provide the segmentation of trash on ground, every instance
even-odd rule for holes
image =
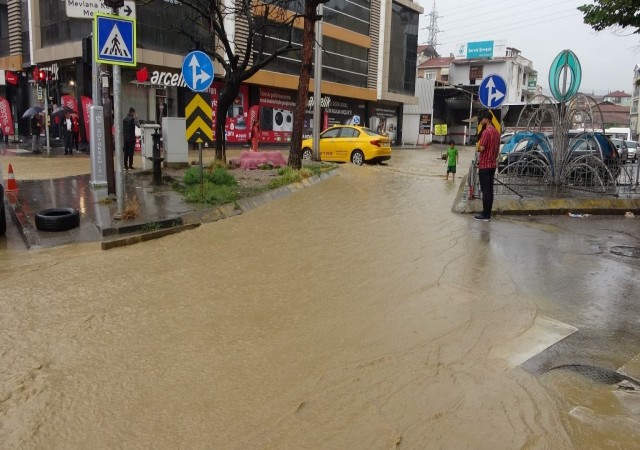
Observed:
[[[628,212],[630,211],[626,212],[624,216],[626,217],[624,218],[634,218],[635,216],[633,212]]]
[[[571,213],[569,211],[568,215],[569,217],[574,218],[583,218],[591,216],[589,215],[591,214],[587,214]]]

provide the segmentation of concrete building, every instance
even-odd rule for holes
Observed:
[[[604,102],[608,102],[616,105],[626,107],[630,107],[632,102],[632,96],[626,92],[620,91],[615,91],[604,95],[603,100]]]
[[[327,56],[323,58],[322,106],[323,126],[358,121],[388,134],[396,141],[402,141],[402,105],[416,103],[415,80],[417,65],[418,17],[424,11],[416,0],[330,0],[324,7],[323,46]],[[44,104],[42,91],[33,80],[33,67],[48,69],[52,76],[48,93],[51,104],[73,99],[79,110],[91,103],[91,57],[87,39],[92,33],[91,18],[68,17],[66,7],[73,2],[55,0],[7,0],[0,5],[0,45],[0,80],[6,72],[14,84],[0,85],[0,96],[7,100],[20,133],[26,134],[29,124],[20,118],[29,105]],[[180,2],[155,0],[148,3],[137,3],[135,13],[137,24],[137,67],[122,68],[122,114],[132,105],[142,120],[159,123],[164,116],[183,117],[186,89],[180,75],[183,58],[194,46],[188,38],[173,31],[172,24],[180,18]],[[246,117],[251,108],[260,108],[261,141],[281,143],[290,141],[293,108],[298,85],[299,57],[292,54],[277,60],[248,80],[242,87],[227,120],[227,142],[246,143],[249,132]],[[228,16],[224,26],[238,39],[231,40],[240,48],[247,24]],[[215,63],[216,80],[210,90],[215,104],[223,82],[222,68]],[[293,44],[301,44],[302,33],[295,32]],[[176,12],[172,15],[166,13],[168,7]],[[301,22],[295,25],[300,31]]]

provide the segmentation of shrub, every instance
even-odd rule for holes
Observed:
[[[185,172],[184,177],[183,175],[183,180],[186,185],[192,185],[197,184],[201,182],[200,168],[198,167],[189,167]]]
[[[210,172],[205,172],[205,179],[211,183],[218,185],[223,185],[230,186],[237,185],[238,183],[234,176],[230,173],[224,168],[220,167]]]

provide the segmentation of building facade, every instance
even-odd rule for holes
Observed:
[[[362,123],[389,134],[396,141],[402,134],[402,105],[416,103],[415,88],[418,18],[423,11],[417,2],[406,0],[330,0],[324,7],[323,40],[322,101],[323,127],[338,123]],[[92,82],[90,38],[93,21],[89,18],[68,17],[64,2],[57,0],[7,0],[5,5],[0,5],[0,30],[8,36],[0,35],[0,68],[15,75],[17,84],[0,86],[0,96],[4,96],[10,105],[19,133],[25,134],[29,126],[20,116],[30,105],[44,105],[43,94],[34,81],[32,73],[34,67],[48,69],[52,75],[48,93],[49,104],[75,104],[80,111],[91,102]],[[155,0],[144,4],[136,4],[137,67],[122,67],[122,114],[133,106],[142,121],[161,123],[162,117],[184,117],[184,105],[187,89],[180,75],[183,57],[194,47],[192,41],[173,30],[172,24],[180,18],[180,4],[174,1]],[[278,59],[246,81],[227,115],[227,142],[246,143],[249,132],[247,116],[251,108],[257,108],[259,112],[262,142],[289,143],[300,67],[299,51]],[[242,36],[246,34],[246,23],[229,17],[225,19],[225,28],[231,31],[235,45],[241,48]],[[222,67],[215,62],[216,79],[211,88],[213,107],[223,84]],[[302,32],[300,23],[293,32],[293,45],[302,45]],[[166,2],[174,5],[172,16],[165,14]]]

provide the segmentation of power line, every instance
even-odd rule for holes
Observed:
[[[494,22],[498,22],[502,19],[507,19],[512,18],[514,14],[509,12],[505,15],[496,15],[496,11],[487,11],[483,13],[475,14],[471,17],[461,19],[457,19],[453,22],[453,26],[465,23],[483,16],[492,15],[491,20]],[[526,15],[535,11],[546,10],[549,8],[548,4],[540,7],[528,10],[522,14]],[[566,0],[562,1],[554,2],[554,6],[556,6],[567,3],[573,2],[576,0]],[[573,11],[578,11],[575,7],[567,10],[562,11],[558,11],[554,9],[555,14],[564,12]],[[445,23],[447,22],[446,17],[448,17],[444,15],[440,17],[443,17]]]
[[[494,36],[499,33],[519,29],[523,29],[543,23],[546,23],[568,18],[574,17],[576,11],[572,11],[572,13],[564,16],[556,16],[556,13],[535,18],[542,20],[532,21],[529,19],[517,22],[511,22],[507,28],[497,27],[479,34],[476,32],[471,32],[459,35],[449,36],[447,38],[449,42],[440,43],[441,45],[455,43],[461,39],[470,36],[479,37],[491,35]],[[514,26],[511,25],[524,24],[526,25]],[[547,18],[551,16],[555,17]]]

